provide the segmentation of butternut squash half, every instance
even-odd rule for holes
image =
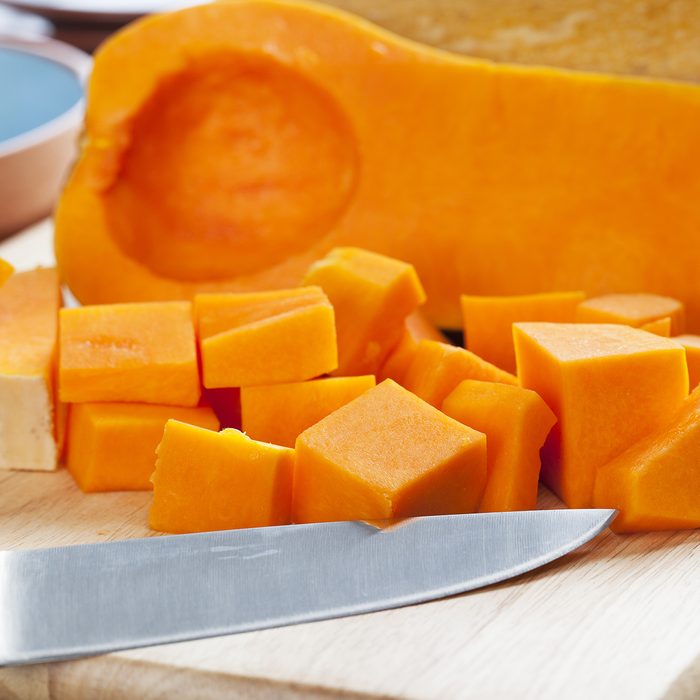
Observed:
[[[427,289],[429,317],[443,327],[460,327],[459,294],[520,294],[578,287],[589,295],[643,289],[685,300],[691,328],[700,325],[699,248],[694,242],[700,232],[700,86],[493,63],[449,54],[401,39],[351,15],[318,5],[272,0],[218,2],[145,18],[113,36],[97,53],[90,83],[83,151],[58,207],[56,251],[62,276],[82,303],[187,298],[200,291],[268,289],[295,285],[311,263],[335,246],[359,246],[412,263]]]

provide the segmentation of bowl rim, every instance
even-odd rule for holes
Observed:
[[[71,70],[77,77],[84,92],[92,67],[92,58],[86,53],[66,43],[42,36],[33,37],[0,35],[0,47],[39,56],[60,64]],[[56,117],[38,126],[0,142],[0,158],[6,157],[52,139],[72,129],[81,123],[85,112],[85,94],[74,105]]]

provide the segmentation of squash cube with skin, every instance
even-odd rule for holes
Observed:
[[[465,380],[443,401],[442,408],[443,413],[487,435],[487,483],[479,508],[480,512],[494,512],[536,509],[539,477],[541,467],[540,450],[557,418],[536,392],[516,386],[475,380]]]
[[[335,308],[339,359],[336,374],[343,375],[375,374],[389,353],[399,342],[405,327],[406,318],[425,301],[425,294],[413,266],[401,261],[361,249],[351,248],[336,248],[325,257],[312,265],[304,279],[304,284],[316,284],[323,288]]]
[[[245,387],[241,389],[242,430],[253,439],[293,448],[299,434],[339,408],[375,386],[375,378],[371,375],[352,377],[332,377],[303,382],[254,387]]]
[[[471,512],[477,509],[486,481],[486,437],[450,418],[390,380],[386,380],[336,411],[302,433],[297,440],[293,508],[295,523],[363,519],[375,520],[424,515]]]
[[[685,308],[682,302],[674,298],[652,294],[640,293],[638,294],[611,294],[590,298],[580,303],[576,312],[576,321],[582,323],[613,323],[639,327],[666,317],[671,318],[671,335],[675,336],[684,332],[685,322]]]
[[[327,373],[337,368],[337,349],[334,310],[321,288],[311,286],[306,288],[244,294],[203,294],[195,297],[194,307],[202,361],[203,383],[206,388],[240,387],[304,381]]]
[[[14,270],[13,266],[5,260],[0,259],[0,287],[9,279],[9,277],[13,274]]]
[[[419,341],[404,377],[403,385],[418,396],[436,407],[440,407],[445,398],[461,382],[466,379],[474,379],[511,384],[517,384],[517,377],[487,362],[470,351],[444,343],[430,340]]]
[[[596,507],[615,508],[620,511],[611,528],[617,532],[675,529],[692,529],[700,527],[700,388],[696,388],[685,400],[679,411],[667,425],[642,439],[610,462],[597,470],[593,503]]]
[[[468,349],[489,362],[511,373],[516,371],[515,355],[512,336],[512,325],[516,322],[574,322],[576,318],[576,307],[586,298],[583,291],[570,291],[511,296],[484,296],[462,295],[460,299],[463,318],[465,345]]]
[[[282,525],[290,523],[290,514],[295,450],[254,441],[236,429],[226,429],[218,433],[174,420],[168,420],[157,453],[156,468],[152,478],[154,491],[148,522],[152,529],[175,534],[216,530]]]
[[[535,391],[543,398],[559,420],[552,430],[543,449],[542,480],[571,508],[585,508],[591,505],[596,470],[647,434],[663,426],[677,410],[688,392],[688,375],[683,347],[677,342],[626,326],[611,324],[576,324],[520,323],[514,325],[514,336],[519,375],[522,385]]]
[[[71,405],[68,429],[66,466],[83,492],[152,490],[150,478],[155,468],[156,449],[162,438],[165,425],[170,418],[215,431],[219,429],[219,422],[210,407],[183,407],[120,403],[84,403]]]
[[[59,387],[61,400],[72,403],[93,402],[136,402],[188,406],[196,406],[200,397],[199,374],[191,304],[187,302],[155,302],[151,303],[132,303],[62,309],[60,319],[60,342]]]
[[[689,385],[691,389],[695,389],[700,382],[700,335],[685,334],[672,338],[686,349],[686,359],[689,375]]]
[[[52,269],[39,269],[13,274],[0,289],[0,468],[24,470],[54,470],[57,465],[59,449],[57,443],[62,432],[61,418],[63,414],[55,396],[55,379],[57,347],[58,319],[61,297],[57,272]]]

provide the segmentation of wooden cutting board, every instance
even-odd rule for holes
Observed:
[[[255,700],[311,698],[477,698],[598,699],[617,698],[690,700],[700,697],[700,530],[619,537],[608,532],[574,553],[535,572],[493,587],[442,601],[344,619],[105,655],[89,659],[0,670],[0,700],[128,700],[239,698]],[[82,494],[63,470],[52,474],[0,472],[0,549],[37,547],[153,536],[146,524],[149,493]],[[51,263],[50,225],[44,224],[0,246],[0,254],[19,267]],[[557,500],[543,492],[542,506],[553,507]]]

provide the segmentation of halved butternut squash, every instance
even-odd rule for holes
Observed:
[[[574,287],[592,294],[644,289],[685,300],[692,326],[700,326],[699,247],[694,244],[700,225],[700,187],[700,89],[697,85],[491,63],[450,54],[406,41],[348,14],[320,5],[274,0],[212,3],[146,18],[115,34],[98,50],[90,83],[83,153],[60,200],[56,224],[56,251],[62,276],[82,303],[188,298],[201,291],[268,289],[295,286],[311,262],[336,246],[364,247],[414,264],[429,295],[429,316],[442,327],[460,327],[459,294],[523,294]]]

